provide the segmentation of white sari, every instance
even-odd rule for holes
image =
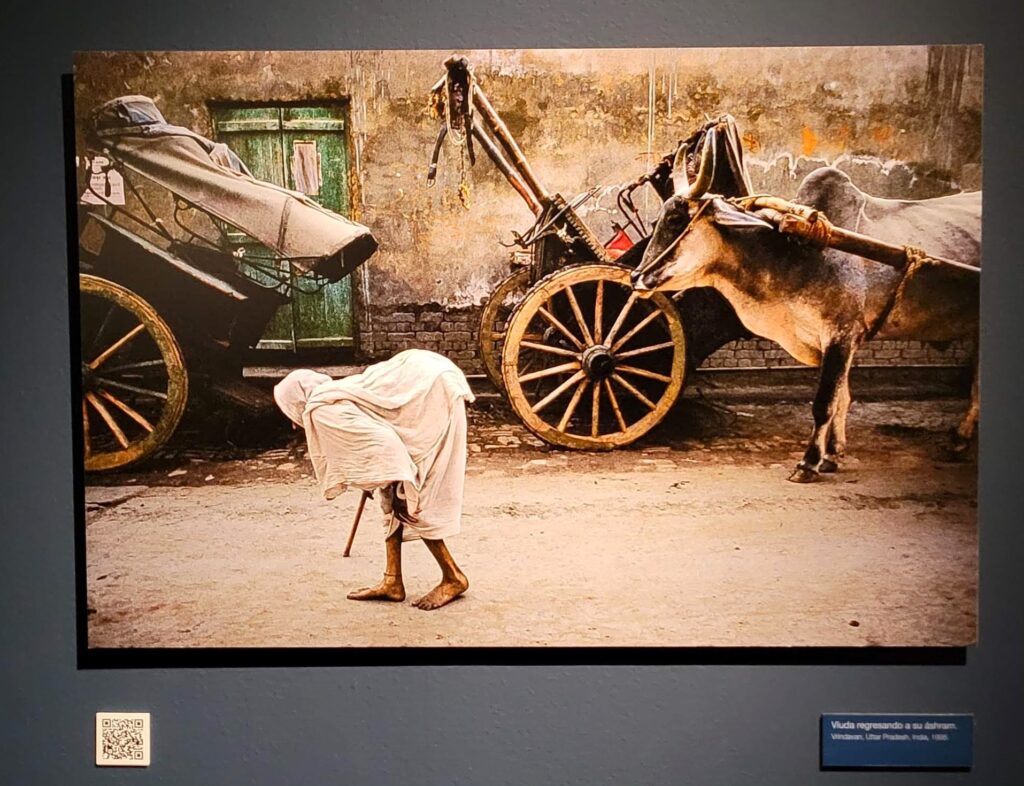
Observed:
[[[304,427],[314,472],[325,498],[332,499],[351,486],[368,491],[401,481],[410,512],[418,522],[404,525],[403,539],[442,539],[460,532],[467,445],[465,403],[475,399],[462,372],[453,362],[435,353],[416,349],[402,352],[387,361],[368,367],[363,373],[338,380],[307,370],[293,372],[275,387],[274,394],[279,406],[293,421]],[[384,498],[386,534],[390,536],[401,523],[393,514]]]

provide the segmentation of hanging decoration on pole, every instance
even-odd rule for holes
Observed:
[[[431,114],[442,121],[435,144],[427,179],[428,188],[435,184],[439,155],[444,142],[458,149],[459,159],[459,175],[458,198],[463,207],[468,209],[470,201],[470,185],[467,177],[466,162],[467,157],[471,167],[475,165],[473,101],[474,83],[472,68],[464,58],[450,58],[449,62],[454,61],[452,66],[447,68],[444,77],[432,88],[430,103]]]

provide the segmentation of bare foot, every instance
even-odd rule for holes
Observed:
[[[459,573],[452,579],[444,580],[436,587],[412,605],[423,610],[433,610],[441,607],[451,602],[464,593],[469,588],[469,583],[464,574]]]
[[[394,602],[402,602],[406,596],[404,585],[400,579],[386,578],[382,582],[373,587],[360,588],[351,592],[347,595],[348,599],[361,601],[368,600],[376,600]]]

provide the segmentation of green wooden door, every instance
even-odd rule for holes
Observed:
[[[339,104],[311,106],[238,106],[213,108],[216,137],[234,150],[257,177],[304,193],[325,207],[346,216],[350,213],[348,178],[348,148],[345,133],[345,107]],[[295,349],[302,347],[352,346],[354,333],[351,283],[347,278],[311,293],[295,292],[292,302],[278,310],[258,348]]]

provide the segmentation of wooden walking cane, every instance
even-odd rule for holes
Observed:
[[[342,557],[349,557],[357,529],[367,500],[372,497],[372,492],[363,490],[361,497]]]

